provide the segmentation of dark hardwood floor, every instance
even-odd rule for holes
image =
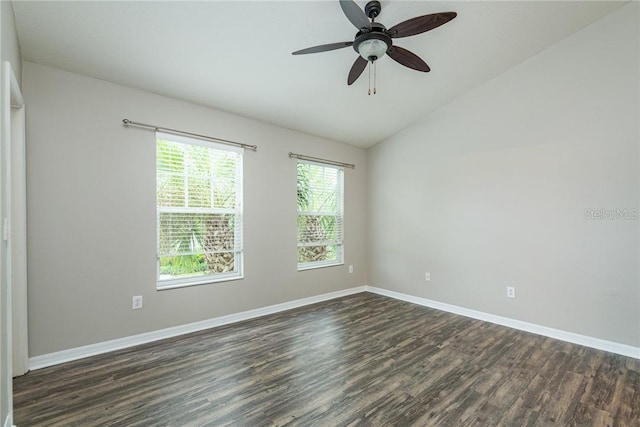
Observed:
[[[261,426],[284,425],[315,426],[470,426],[640,426],[640,360],[599,351],[371,294],[363,293],[256,319],[38,370],[14,380],[14,416],[17,426]]]

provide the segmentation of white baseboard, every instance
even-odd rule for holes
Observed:
[[[375,287],[369,286],[362,286],[301,299],[210,319],[202,321],[117,339],[33,357],[29,359],[29,369],[34,370],[113,351],[172,337],[251,319],[296,308],[362,292],[369,292],[420,305],[468,317],[493,323],[528,332],[621,355],[640,359],[640,348],[560,330],[449,304]],[[5,422],[6,427],[12,425]]]
[[[640,347],[636,347],[556,329],[496,315],[423,298],[388,290],[370,286],[366,286],[366,291],[404,301],[440,310],[480,320],[560,340],[618,354],[638,359],[640,359]]]
[[[312,304],[358,293],[365,292],[365,286],[357,287],[296,300],[233,314],[223,316],[192,323],[112,340],[33,357],[29,358],[29,369],[34,370],[121,349],[172,337],[251,319],[292,309]]]

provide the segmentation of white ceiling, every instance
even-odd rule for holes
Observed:
[[[465,92],[507,70],[624,4],[610,1],[510,1],[382,1],[382,12],[377,20],[389,27],[414,16],[443,11],[456,11],[459,15],[451,22],[430,32],[407,38],[395,39],[394,43],[415,52],[430,65],[432,71],[426,74],[404,68],[386,56],[378,61],[377,96],[367,96],[367,70],[353,86],[346,86],[347,74],[357,54],[350,48],[310,55],[292,56],[290,52],[315,45],[353,40],[356,30],[345,17],[337,0],[320,1],[99,2],[93,1],[69,2],[14,2],[17,29],[24,59],[132,87],[189,101],[312,134],[363,147],[371,146],[411,124]]]

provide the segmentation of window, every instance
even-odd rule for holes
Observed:
[[[343,168],[304,161],[297,161],[297,203],[298,207],[297,230],[298,270],[341,264],[343,263]]]
[[[158,289],[206,283],[242,277],[242,149],[235,147],[161,133],[156,134],[156,171],[157,235]]]

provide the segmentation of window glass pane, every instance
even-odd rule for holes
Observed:
[[[157,146],[157,200],[158,206],[171,207],[185,206],[185,194],[184,151],[180,144],[164,141],[158,141]]]
[[[214,208],[233,208],[236,203],[236,195],[234,190],[236,186],[235,179],[219,178],[213,182],[214,188]]]
[[[204,259],[204,257],[201,253],[200,255],[160,256],[160,279],[171,279],[189,277],[196,275],[205,275],[207,272],[207,266]]]
[[[331,245],[329,246],[314,246],[298,247],[298,263],[310,263],[326,261],[337,261],[337,245]]]
[[[319,242],[334,241],[338,239],[337,220],[336,216],[322,215],[298,215],[298,242]]]
[[[170,285],[177,280],[185,284],[184,279],[191,277],[200,281],[203,276],[218,276],[231,277],[240,275],[241,245],[240,199],[241,195],[241,153],[207,146],[200,142],[192,144],[157,139],[157,202],[159,287],[166,283]]]
[[[310,163],[299,161],[297,172],[297,202],[298,210],[297,229],[298,251],[298,268],[305,268],[342,262],[342,243],[343,236],[342,211],[343,199],[342,188],[343,172],[341,168]]]
[[[191,175],[187,178],[188,182],[188,207],[197,207],[206,208],[211,207],[211,179],[206,176],[197,176]]]

